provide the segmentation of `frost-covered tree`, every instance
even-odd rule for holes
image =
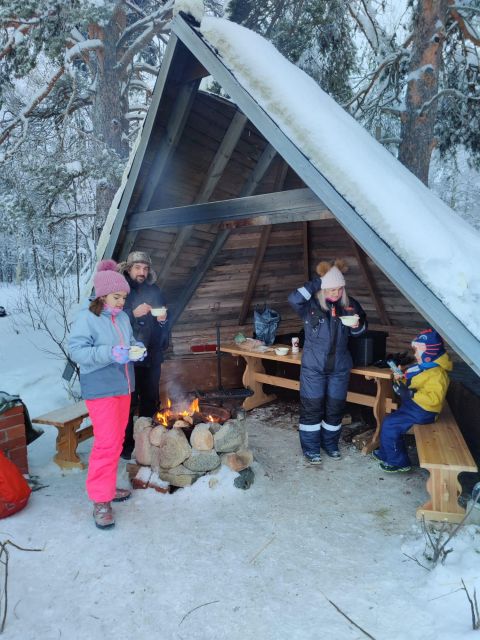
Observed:
[[[68,244],[74,235],[85,253],[89,253],[89,242],[95,241],[118,185],[131,145],[147,112],[152,90],[168,37],[174,0],[3,0],[0,9],[0,207],[2,230],[25,229],[25,238],[29,237],[28,250],[17,254],[23,267],[39,276],[46,266],[40,261],[41,248],[52,254],[50,244],[64,233]],[[207,5],[213,10],[219,9],[217,0],[208,0]],[[65,265],[72,262],[68,251],[64,256]]]
[[[480,16],[480,0],[408,0],[401,2],[390,0],[357,0],[349,4],[349,11],[365,41],[365,75],[358,80],[353,97],[345,106],[358,118],[373,130],[380,131],[382,139],[398,148],[398,158],[423,181],[427,184],[433,148],[438,147],[443,154],[455,154],[461,146],[467,148],[478,162],[480,158],[480,140],[477,127],[480,96],[478,46],[480,42],[477,32]],[[396,20],[388,19],[396,10]]]

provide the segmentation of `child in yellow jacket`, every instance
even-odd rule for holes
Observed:
[[[440,335],[433,329],[427,329],[419,334],[412,342],[417,364],[409,367],[403,374],[394,375],[397,383],[396,390],[402,400],[401,408],[386,416],[382,424],[380,439],[381,447],[372,453],[373,457],[379,461],[382,470],[392,473],[409,471],[411,467],[403,437],[406,432],[415,424],[428,424],[435,421],[442,409],[449,383],[449,373],[452,369],[452,363],[445,350],[443,341]]]

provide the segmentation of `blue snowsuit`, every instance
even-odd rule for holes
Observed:
[[[315,294],[321,289],[321,277],[316,277],[289,295],[288,301],[304,322],[305,337],[300,376],[300,410],[299,433],[303,453],[307,456],[318,454],[321,446],[329,453],[338,449],[338,445],[352,362],[352,358],[348,348],[348,336],[358,337],[365,332],[367,326],[365,313],[355,298],[349,297],[348,311],[342,307],[340,300],[334,303],[329,303],[329,311],[322,310]],[[352,329],[342,324],[338,317],[348,313],[360,315],[359,327]]]

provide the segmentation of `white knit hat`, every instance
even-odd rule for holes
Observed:
[[[332,266],[321,278],[321,290],[330,289],[335,289],[340,288],[345,286],[345,279],[340,269],[336,266]]]

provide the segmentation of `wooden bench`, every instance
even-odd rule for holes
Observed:
[[[58,431],[56,442],[56,454],[53,460],[63,469],[69,469],[76,468],[83,469],[86,465],[81,461],[76,452],[77,447],[79,443],[93,436],[93,428],[91,425],[81,426],[83,422],[89,415],[84,400],[71,405],[55,410],[33,419],[33,423],[43,424],[55,426]]]
[[[446,403],[437,421],[429,425],[414,425],[412,430],[415,437],[420,467],[424,468],[429,471],[429,477],[427,481],[426,488],[430,498],[425,504],[417,509],[417,519],[424,517],[426,520],[445,521],[456,523],[460,522],[465,514],[465,509],[458,505],[457,501],[461,491],[461,487],[457,477],[460,472],[477,472],[477,467],[454,417],[447,403]]]

